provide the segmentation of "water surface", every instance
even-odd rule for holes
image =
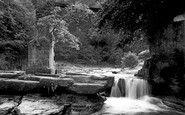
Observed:
[[[101,110],[97,113],[91,115],[185,115],[185,113],[175,112],[177,111],[172,111],[172,109],[163,104],[161,100],[156,98],[146,96],[141,99],[133,99],[122,97],[118,98],[114,97],[110,97],[106,100],[104,105]]]

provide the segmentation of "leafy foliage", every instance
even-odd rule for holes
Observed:
[[[91,61],[94,59],[92,58],[93,52],[93,48],[89,43],[90,38],[88,34],[89,34],[89,30],[92,24],[91,20],[91,16],[95,14],[85,5],[80,3],[76,3],[69,6],[64,9],[64,13],[63,15],[64,19],[68,24],[68,29],[74,36],[78,37],[81,44],[79,45],[80,49],[80,50],[77,51],[73,49],[67,47],[68,44],[58,43],[56,46],[56,57],[57,59],[61,58],[69,60],[83,61]]]
[[[29,13],[25,6],[21,5],[20,3],[9,0],[4,0],[0,1],[0,50],[0,54],[2,54],[6,57],[5,60],[6,61],[12,63],[17,61],[27,56],[27,45],[28,41],[33,37],[31,35],[33,31],[32,25],[33,17],[30,17]],[[32,5],[30,4],[29,4],[30,6]]]
[[[135,53],[128,52],[122,59],[121,61],[122,65],[122,68],[131,68],[131,69],[135,67],[139,64],[139,62],[138,58]]]
[[[55,41],[56,43],[60,41],[63,42],[69,42],[69,44],[70,46],[75,48],[78,49],[79,47],[79,42],[77,38],[68,31],[68,25],[64,19],[63,19],[64,17],[59,14],[57,14],[61,11],[60,7],[55,7],[51,12],[51,14],[43,17],[41,19],[40,17],[37,24],[39,24],[37,25],[45,28],[49,28],[49,34],[50,36],[52,32],[55,37]],[[47,36],[46,36],[47,38],[49,37]],[[51,38],[50,41],[52,40]]]
[[[153,38],[154,34],[155,33],[162,29],[163,27],[167,26],[169,22],[173,20],[174,17],[184,12],[185,10],[184,6],[185,2],[184,0],[179,0],[175,1],[169,0],[122,0],[107,0],[107,1],[103,6],[103,8],[99,11],[97,16],[95,19],[95,25],[99,28],[104,28],[102,27],[113,29],[116,31],[128,31],[128,29],[132,33],[136,30],[140,29],[142,30],[150,36],[149,41],[150,43],[154,43],[155,39]],[[179,7],[174,7],[174,6],[178,6]]]

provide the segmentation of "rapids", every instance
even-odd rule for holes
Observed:
[[[163,104],[162,100],[151,96],[150,93],[150,87],[147,81],[142,79],[140,79],[134,76],[134,72],[137,72],[135,71],[130,70],[126,72],[125,73],[113,75],[115,76],[115,81],[113,87],[112,86],[110,97],[107,97],[107,99],[104,104],[102,108],[99,112],[92,114],[93,115],[185,115],[185,113],[178,112],[169,107],[164,104]],[[105,75],[112,75],[114,74],[108,73]]]

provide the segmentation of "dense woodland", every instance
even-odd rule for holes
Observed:
[[[70,47],[70,43],[64,42],[58,42],[55,47],[55,61],[66,61],[75,63],[90,64],[95,64],[104,63],[115,64],[119,65],[124,54],[124,52],[132,51],[138,53],[148,48],[146,41],[143,36],[137,36],[133,38],[130,33],[123,33],[125,32],[116,33],[110,30],[110,33],[98,33],[94,27],[94,21],[97,14],[97,10],[93,11],[87,6],[83,4],[78,3],[62,7],[55,3],[51,1],[40,2],[40,5],[36,2],[28,2],[20,1],[20,2],[8,0],[9,1],[2,0],[1,3],[1,49],[0,64],[1,62],[1,69],[14,69],[26,64],[27,54],[28,45],[30,41],[37,41],[42,40],[43,36],[48,36],[47,31],[47,27],[43,27],[41,28],[38,24],[39,20],[47,16],[51,15],[51,11],[58,6],[62,9],[59,13],[64,21],[66,22],[66,26],[70,33],[80,40],[80,44],[79,46],[80,50]],[[134,42],[138,40],[141,42]],[[34,44],[38,46],[38,43]],[[133,41],[129,39],[133,39]],[[78,6],[78,8],[75,7]]]
[[[66,61],[75,63],[90,64],[105,64],[120,65],[123,56],[130,51],[137,54],[149,48],[152,57],[146,61],[142,70],[138,74],[138,76],[149,80],[152,85],[154,94],[174,95],[182,99],[184,90],[185,92],[184,63],[185,56],[184,47],[183,22],[172,22],[175,16],[185,13],[184,0],[135,0],[108,0],[99,9],[94,11],[86,5],[80,3],[64,6],[60,6],[51,0],[39,2],[40,4],[33,0],[28,1],[20,0],[0,0],[0,69],[21,69],[23,65],[26,65],[28,52],[28,45],[30,42],[34,45],[39,45],[40,41],[45,40],[50,40],[54,38],[56,39],[55,52],[55,61]],[[57,28],[57,31],[51,31],[50,27]],[[160,92],[157,89],[163,87]]]

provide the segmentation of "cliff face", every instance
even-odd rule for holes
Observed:
[[[185,90],[185,83],[184,85],[185,79],[185,71],[184,73],[185,67],[185,33],[185,22],[183,21],[177,22],[173,22],[171,21],[164,29],[163,27],[163,31],[156,33],[155,38],[155,44],[151,45],[150,46],[150,50],[153,55],[150,59],[146,60],[144,65],[142,69],[138,72],[138,76],[145,78],[143,79],[148,79],[148,80],[151,84],[152,89],[152,93],[155,95],[173,95],[176,97],[181,98],[185,98],[185,94],[183,93]]]

